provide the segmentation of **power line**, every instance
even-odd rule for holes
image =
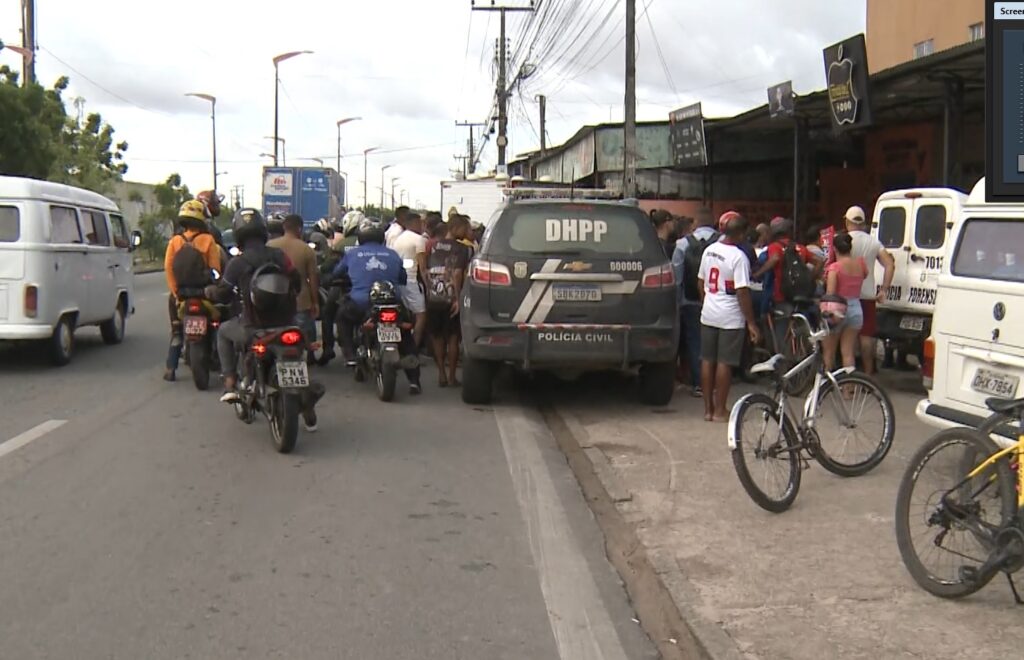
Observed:
[[[377,150],[372,153],[377,154],[401,153],[422,150],[434,149],[452,146],[449,142],[435,144]],[[200,163],[210,163],[211,159],[187,159],[153,158],[131,157],[131,159],[141,162]],[[219,158],[217,163],[265,163],[266,159],[233,159],[224,160]],[[336,158],[336,152],[327,155],[311,156],[294,156],[293,160],[306,160],[321,159],[326,160]],[[343,158],[350,157],[363,156],[362,152],[342,154]]]

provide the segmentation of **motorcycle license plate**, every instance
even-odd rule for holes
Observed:
[[[276,367],[278,381],[278,385],[282,388],[303,388],[309,386],[308,368],[306,362],[277,362]]]
[[[379,325],[377,329],[377,335],[379,343],[401,343],[401,328],[394,326]]]
[[[207,333],[208,319],[203,316],[186,316],[184,319],[184,331],[187,336],[201,336]]]

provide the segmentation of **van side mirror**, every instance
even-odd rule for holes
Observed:
[[[133,230],[131,234],[130,249],[133,250],[137,248],[141,245],[142,241],[142,233],[138,230]]]

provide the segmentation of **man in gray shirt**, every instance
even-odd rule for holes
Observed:
[[[860,346],[863,371],[868,374],[875,374],[875,356],[877,329],[876,303],[884,303],[894,275],[895,263],[893,258],[876,237],[867,232],[868,227],[864,210],[858,206],[852,206],[847,211],[844,217],[847,230],[851,236],[853,243],[851,254],[854,258],[862,258],[867,268],[867,275],[863,283],[860,297],[864,318],[863,326],[860,332]],[[882,264],[884,271],[883,281],[880,288],[876,288],[875,262]]]
[[[702,247],[717,241],[719,237],[711,210],[707,208],[703,208],[698,211],[693,232],[677,240],[672,257],[672,264],[678,288],[678,296],[681,320],[680,351],[687,361],[690,374],[690,384],[693,397],[699,398],[703,396],[701,385],[701,305],[697,280],[702,251]]]

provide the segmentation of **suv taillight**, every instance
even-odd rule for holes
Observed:
[[[471,278],[474,283],[482,285],[499,286],[511,286],[511,274],[507,267],[503,265],[479,259],[473,262],[471,266]]]
[[[664,265],[650,268],[644,271],[642,281],[642,287],[647,288],[652,288],[673,287],[675,283],[674,275],[671,264]]]
[[[36,318],[38,313],[38,287],[34,285],[26,285],[24,293],[24,315],[28,318]]]
[[[935,345],[933,337],[928,337],[924,343],[923,352],[924,360],[921,366],[922,370],[922,377],[923,385],[927,391],[933,389],[935,353]]]

